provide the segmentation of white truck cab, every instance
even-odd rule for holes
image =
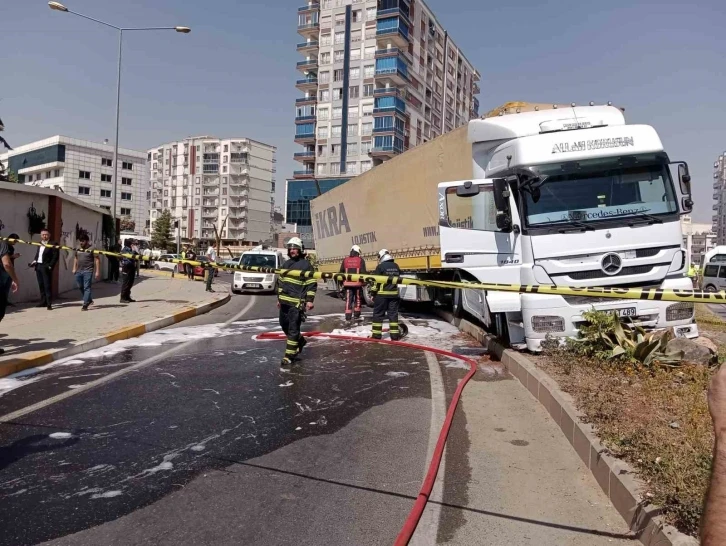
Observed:
[[[690,178],[686,163],[678,163],[678,184],[674,184],[669,159],[654,128],[644,125],[626,125],[622,111],[609,105],[542,110],[470,121],[468,132],[472,146],[474,179],[439,184],[439,217],[442,267],[456,269],[457,281],[573,287],[610,286],[691,290],[679,218],[692,209]],[[515,345],[537,351],[546,336],[576,336],[585,312],[592,309],[615,311],[646,328],[674,327],[677,336],[698,337],[693,304],[655,301],[602,299],[571,295],[566,296],[463,289],[454,294],[454,312],[467,311]]]
[[[235,271],[233,279],[232,288],[233,293],[252,292],[275,292],[277,285],[277,275],[262,273],[242,271]],[[238,265],[249,267],[264,267],[280,269],[284,261],[282,252],[278,249],[266,247],[260,245],[242,254],[239,259]]]

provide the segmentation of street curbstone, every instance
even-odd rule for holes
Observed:
[[[645,546],[698,546],[699,541],[680,532],[672,526],[665,523],[661,515],[662,510],[642,500],[642,492],[645,488],[632,468],[625,462],[610,455],[597,436],[592,425],[584,422],[585,415],[578,410],[572,397],[560,389],[556,382],[524,355],[511,349],[507,349],[495,338],[480,327],[464,319],[457,319],[449,312],[438,310],[437,314],[444,320],[469,334],[486,347],[492,357],[499,360],[506,368],[537,400],[556,422],[583,463],[589,470],[614,507],[625,521],[636,538]]]
[[[0,378],[32,368],[46,365],[58,360],[108,345],[115,342],[139,336],[183,321],[208,312],[230,302],[231,294],[227,294],[210,302],[209,301],[194,307],[186,307],[181,311],[144,323],[135,324],[114,330],[96,338],[84,341],[76,345],[57,351],[42,351],[34,352],[15,358],[0,362]]]

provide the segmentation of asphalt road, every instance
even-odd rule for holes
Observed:
[[[285,372],[279,368],[283,342],[254,340],[258,332],[278,329],[273,296],[236,296],[220,309],[170,328],[67,359],[23,380],[19,387],[0,397],[0,426],[0,545],[23,545],[51,541],[55,544],[391,544],[410,509],[422,481],[431,434],[431,387],[426,357],[421,351],[356,342],[312,341],[305,350],[301,366]],[[321,294],[305,328],[330,331],[343,326],[340,315],[342,302]],[[33,411],[23,410],[34,404],[44,405]]]

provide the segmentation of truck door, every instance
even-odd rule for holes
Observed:
[[[442,267],[452,267],[466,270],[483,282],[519,283],[519,269],[521,262],[521,246],[519,234],[514,231],[506,232],[497,227],[492,181],[487,178],[469,181],[450,182],[439,185],[439,218]],[[457,188],[463,187],[466,182],[478,187],[476,194],[467,196],[457,195]],[[514,225],[519,223],[515,202],[510,199]],[[461,193],[474,193],[470,191]]]
[[[464,270],[481,282],[516,284],[520,283],[521,251],[520,235],[514,231],[506,232],[497,227],[497,212],[494,201],[492,179],[478,179],[469,181],[450,182],[439,185],[439,225],[442,267]],[[490,312],[519,311],[519,300],[517,294],[492,293],[505,299],[494,309],[489,307],[486,294],[481,290],[462,290],[461,295],[463,307],[488,326],[492,323]],[[510,197],[513,224],[520,224],[514,203]],[[465,184],[471,186],[465,191],[456,192],[458,188],[464,188]]]

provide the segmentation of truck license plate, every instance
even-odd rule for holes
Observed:
[[[635,307],[631,307],[627,308],[615,309],[614,312],[617,312],[620,317],[635,317],[637,314],[637,308]]]
[[[253,283],[249,283],[244,286],[247,288],[252,288],[261,289],[262,287],[262,285],[261,284]]]

